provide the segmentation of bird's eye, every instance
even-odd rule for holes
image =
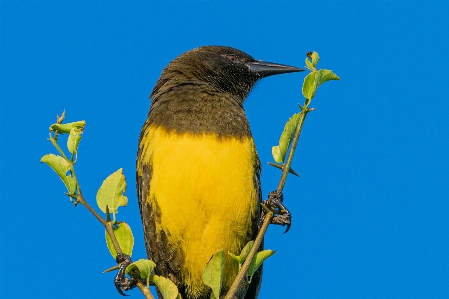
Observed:
[[[237,56],[230,54],[232,55],[226,55],[227,58],[233,62],[236,62],[237,60]]]

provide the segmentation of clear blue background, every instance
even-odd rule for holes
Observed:
[[[129,204],[117,216],[131,225],[136,239],[134,259],[145,257],[142,231],[135,190],[135,158],[139,133],[149,107],[148,97],[163,68],[180,53],[202,45],[228,45],[244,50],[255,58],[303,67],[305,52],[315,50],[321,55],[320,67],[333,69],[342,79],[323,85],[311,105],[317,109],[307,118],[293,166],[302,178],[289,177],[285,190],[286,202],[293,215],[293,228],[286,235],[280,227],[270,227],[264,244],[277,252],[266,264],[260,298],[449,298],[449,161],[448,2],[266,2],[167,2],[158,4],[146,2],[1,2],[1,10],[1,208],[1,298],[121,298],[113,286],[113,274],[100,274],[115,263],[106,248],[102,226],[81,206],[75,209],[64,194],[64,187],[54,173],[39,161],[42,155],[55,151],[47,140],[49,126],[65,108],[68,122],[85,119],[87,123],[76,168],[85,197],[94,205],[96,192],[105,177],[122,166],[127,177]],[[285,122],[302,101],[301,88],[304,72],[271,77],[261,81],[246,102],[246,109],[264,168],[262,177],[264,194],[276,188],[281,171],[265,165],[271,159],[271,146],[276,144]],[[139,291],[132,291],[133,298],[141,298]]]

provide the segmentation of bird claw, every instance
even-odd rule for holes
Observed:
[[[291,216],[290,212],[287,211],[285,214],[274,216],[271,223],[274,224],[285,226],[285,225],[287,226],[285,232],[284,230],[284,234],[288,232],[291,226]]]
[[[269,193],[268,199],[262,203],[275,214],[271,222],[273,224],[281,225],[283,226],[287,226],[286,230],[284,233],[288,232],[291,226],[291,219],[292,217],[290,212],[283,204],[283,195],[282,191],[277,190]],[[261,223],[262,223],[266,215],[265,210],[262,210]]]
[[[114,283],[118,292],[123,296],[130,296],[126,294],[121,290],[123,290],[128,291],[135,287],[137,282],[135,278],[127,278],[126,275],[126,269],[128,265],[132,263],[130,256],[127,255],[122,253],[118,253],[116,258],[116,262],[121,265],[119,265],[119,269],[114,280]]]

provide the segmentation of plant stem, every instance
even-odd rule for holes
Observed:
[[[267,208],[262,203],[262,206],[267,212],[266,216],[262,225],[257,235],[253,245],[241,268],[238,273],[236,278],[227,293],[225,299],[229,299],[233,298],[242,282],[246,277],[249,267],[254,257],[258,251],[263,238],[266,231],[274,216],[274,213]],[[282,169],[282,175],[279,182],[277,190],[282,191],[286,181],[287,176],[290,170],[291,165],[296,147],[299,140],[302,129],[307,113],[311,111],[308,107],[309,101],[306,99],[305,105],[302,107],[295,132],[290,149],[287,160]]]
[[[151,293],[148,288],[144,286],[142,282],[138,280],[137,282],[137,286],[139,289],[147,299],[154,299],[153,295]]]
[[[254,257],[258,251],[261,244],[263,240],[264,235],[274,215],[270,210],[266,215],[263,223],[260,229],[252,247],[241,268],[239,271],[237,276],[227,293],[225,299],[229,299],[234,298],[235,293],[237,292],[239,287],[241,283],[246,277],[249,267]],[[264,208],[266,206],[262,205]]]
[[[50,141],[60,154],[64,159],[70,162],[70,161],[67,157],[63,151],[57,143],[57,141],[52,137],[49,138]]]
[[[117,253],[122,253],[120,246],[114,234],[113,229],[113,222],[111,221],[106,221],[90,206],[84,198],[82,194],[81,189],[79,189],[79,193],[77,196],[77,201],[88,209],[95,218],[100,221],[100,222],[105,228],[112,241],[112,242]]]
[[[113,230],[113,226],[115,222],[115,214],[114,217],[114,221],[110,221],[109,214],[107,216],[107,220],[104,220],[90,205],[85,199],[81,191],[81,189],[78,184],[76,194],[70,194],[66,193],[66,195],[76,199],[76,202],[81,204],[86,207],[89,211],[105,228],[112,241],[114,247],[117,253],[117,254],[122,253],[121,249]],[[60,147],[57,142],[57,140],[50,135],[50,141],[62,157],[71,164],[71,171],[74,179],[78,182],[76,176],[74,168],[73,161],[74,154],[70,160],[69,160],[62,149]],[[146,288],[140,280],[137,280],[137,286],[144,296],[148,299],[154,299],[154,298],[148,288]]]
[[[122,253],[120,246],[117,240],[113,231],[113,221],[107,221],[102,218],[87,202],[83,196],[81,190],[82,189],[78,189],[79,193],[76,198],[78,202],[87,208],[93,215],[105,228],[112,241],[114,247],[117,253]],[[142,293],[145,297],[147,299],[154,299],[154,298],[148,288],[145,287],[141,281],[137,280],[137,286]]]
[[[120,246],[117,240],[113,231],[113,226],[114,222],[112,221],[107,221],[102,218],[87,202],[83,196],[80,187],[78,190],[79,192],[77,196],[77,201],[88,209],[94,216],[105,228],[112,241],[114,247],[117,253],[122,253]],[[154,298],[148,288],[146,288],[140,280],[137,280],[137,286],[142,293],[146,299],[154,299]]]
[[[292,142],[288,157],[286,162],[283,167],[283,171],[282,174],[277,190],[282,191],[283,188],[285,184],[290,168],[296,148],[297,144],[299,140],[303,125],[304,122],[308,112],[310,112],[306,100],[306,104],[302,109],[299,116],[298,123]]]

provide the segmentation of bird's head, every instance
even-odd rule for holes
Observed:
[[[243,102],[258,80],[270,76],[285,73],[304,71],[296,67],[274,63],[257,60],[245,53],[235,48],[222,46],[203,46],[184,53],[175,59],[164,69],[152,95],[159,90],[173,87],[177,84],[186,84],[193,83],[208,84],[216,88],[220,91],[232,94]]]

